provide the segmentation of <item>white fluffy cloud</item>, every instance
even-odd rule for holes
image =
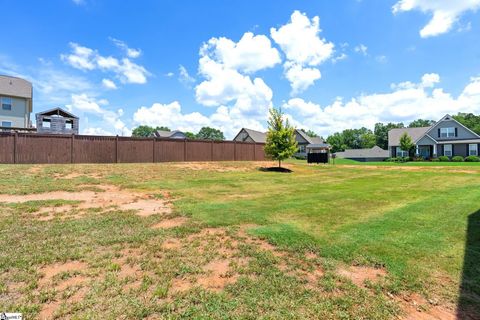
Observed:
[[[102,56],[97,51],[87,47],[82,46],[76,43],[69,43],[72,51],[70,54],[62,54],[61,59],[68,64],[75,68],[86,71],[99,70],[106,72],[113,72],[116,77],[123,83],[128,83],[143,84],[147,82],[147,78],[150,74],[144,67],[133,62],[128,58],[117,59],[111,56]],[[127,51],[127,55],[132,58],[132,54]]]
[[[91,127],[88,122],[86,127],[81,129],[84,134],[93,134],[112,135],[116,134],[123,135],[130,135],[131,131],[120,118],[124,115],[123,109],[118,109],[114,111],[106,109],[108,101],[103,99],[97,100],[85,94],[73,94],[71,97],[71,103],[66,105],[66,108],[81,118],[91,115],[100,118],[102,125],[101,127]]]
[[[425,74],[419,83],[405,82],[398,84],[392,85],[392,91],[387,93],[379,93],[359,96],[346,102],[339,98],[329,105],[323,107],[316,103],[305,101],[299,98],[292,99],[287,102],[283,106],[291,118],[295,119],[298,126],[312,129],[325,136],[349,128],[358,128],[364,126],[373,129],[375,122],[397,122],[402,121],[406,123],[419,118],[438,120],[446,114],[454,114],[458,112],[467,112],[480,113],[480,77],[472,78],[458,97],[454,97],[440,88],[434,88],[435,84],[441,80],[437,74]]]
[[[292,86],[292,94],[296,94],[305,90],[314,83],[314,81],[320,79],[321,75],[317,67],[322,63],[333,57],[334,49],[334,44],[319,37],[321,31],[320,26],[320,20],[318,16],[310,19],[305,14],[298,11],[294,11],[289,22],[278,29],[272,27],[270,32],[272,38],[280,47],[285,54],[288,61],[284,64],[285,74]]]
[[[179,68],[179,74],[178,78],[181,83],[190,88],[193,83],[195,83],[196,80],[189,74],[187,69],[182,65],[180,65]]]
[[[117,87],[114,81],[113,81],[109,79],[103,79],[102,82],[103,87],[107,89],[114,90],[118,89],[117,88]]]
[[[420,34],[423,38],[440,35],[451,30],[453,26],[459,19],[462,14],[468,11],[476,11],[480,6],[480,0],[399,0],[393,7],[393,12],[396,13],[414,10],[419,10],[426,13],[432,14],[431,20],[421,29]]]
[[[114,38],[110,38],[110,39],[116,46],[124,51],[127,56],[128,57],[133,58],[137,58],[141,55],[142,51],[139,49],[130,48],[125,42]]]

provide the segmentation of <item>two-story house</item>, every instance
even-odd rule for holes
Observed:
[[[0,128],[31,128],[30,115],[32,111],[32,85],[30,82],[20,78],[2,75],[0,75]]]
[[[388,134],[388,142],[390,157],[402,157],[413,156],[408,151],[402,150],[400,146],[400,138],[405,132],[411,137],[415,144],[415,149],[414,153],[426,159],[441,156],[449,156],[447,157],[460,156],[465,157],[471,155],[479,156],[480,140],[480,136],[457,121],[449,115],[447,115],[430,127],[391,129]]]

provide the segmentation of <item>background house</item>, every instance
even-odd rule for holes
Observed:
[[[0,129],[3,128],[22,128],[27,129],[31,127],[30,114],[32,111],[32,84],[28,81],[20,78],[3,75],[0,75]]]
[[[49,110],[36,114],[36,125],[38,133],[55,134],[79,134],[79,118],[72,114],[60,108],[55,108],[50,110]]]
[[[348,149],[343,152],[337,152],[336,155],[339,158],[349,159],[361,162],[382,161],[386,160],[389,156],[389,151],[376,146],[373,147],[368,149]]]
[[[465,157],[471,155],[477,156],[480,145],[480,136],[457,121],[449,115],[447,115],[430,127],[393,129],[388,132],[388,140],[389,152],[391,157],[403,157],[412,156],[416,154],[426,159],[439,156],[449,156],[447,157],[460,156]],[[409,154],[409,152],[400,148],[400,137],[406,132],[412,139],[415,144],[415,150]]]
[[[250,129],[244,128],[242,128],[232,141],[236,141],[241,142],[262,143],[266,143],[266,133]]]
[[[156,130],[154,133],[154,137],[161,138],[181,139],[185,139],[187,138],[186,136],[183,132],[176,130],[172,131]]]

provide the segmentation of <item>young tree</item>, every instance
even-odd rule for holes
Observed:
[[[291,157],[297,152],[298,146],[295,137],[295,128],[289,125],[288,119],[284,121],[282,112],[274,108],[270,109],[270,115],[268,123],[268,130],[264,149],[266,154],[270,156],[275,160],[278,160],[279,168],[281,167],[281,161]]]
[[[209,127],[202,127],[200,131],[198,132],[196,136],[198,139],[213,140],[225,140],[225,138],[223,132],[217,129]]]
[[[404,151],[408,151],[409,155],[413,148],[415,148],[415,145],[411,137],[410,137],[405,131],[400,138],[400,148]]]

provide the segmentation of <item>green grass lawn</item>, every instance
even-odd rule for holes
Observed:
[[[182,216],[190,218],[186,224],[171,229],[151,229],[151,225],[162,221],[162,216],[139,217],[132,212],[113,209],[104,214],[91,209],[79,218],[58,217],[40,222],[31,215],[41,207],[71,204],[60,199],[49,203],[34,201],[22,204],[0,203],[0,309],[19,310],[33,317],[38,316],[44,305],[62,301],[55,315],[59,317],[98,318],[107,314],[112,317],[191,318],[258,318],[388,319],[403,315],[402,298],[417,294],[431,301],[422,307],[425,311],[438,304],[450,310],[460,307],[478,317],[480,310],[480,165],[464,163],[369,163],[363,164],[337,159],[337,165],[307,165],[301,161],[290,161],[286,165],[294,171],[289,174],[258,171],[259,163],[220,163],[209,166],[173,164],[82,165],[0,166],[0,186],[2,193],[19,194],[85,190],[97,185],[115,185],[127,190],[152,194],[171,193],[174,208],[171,217]],[[197,279],[204,271],[201,266],[227,255],[236,280],[219,292],[196,286],[175,294],[174,288],[180,279]],[[68,291],[41,287],[42,268],[57,263],[75,260],[88,265],[88,271],[78,271],[92,281]],[[387,275],[380,281],[356,285],[338,270],[353,266],[365,266],[385,271]],[[139,287],[125,292],[128,281],[120,277],[125,263],[138,267]],[[323,274],[312,283],[303,276],[319,267]],[[218,237],[202,234],[204,228],[215,228],[227,234]],[[125,248],[142,251],[119,262]],[[174,240],[182,243],[174,250],[162,248],[165,242]],[[272,244],[282,255],[266,250],[262,240]],[[75,293],[83,288],[86,292],[79,301],[71,302]],[[72,171],[79,175],[68,178]],[[62,276],[72,277],[71,271]]]

